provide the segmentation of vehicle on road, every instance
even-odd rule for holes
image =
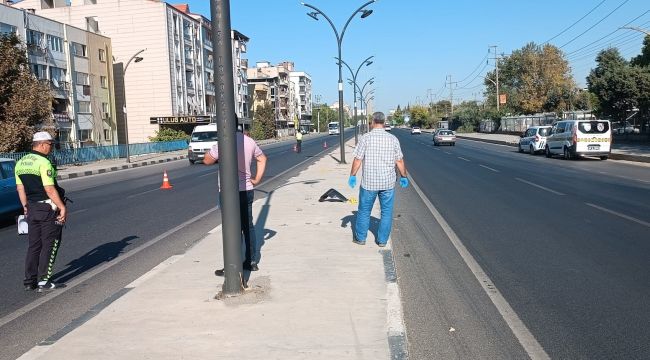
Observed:
[[[531,126],[522,134],[518,146],[519,153],[520,152],[528,151],[531,155],[545,150],[546,138],[550,133],[552,126]]]
[[[5,158],[0,158],[0,217],[15,215],[22,209],[22,205],[20,201],[16,187],[16,184],[14,171],[16,163],[15,159]]]
[[[548,158],[554,155],[562,155],[564,159],[572,159],[584,156],[598,156],[602,160],[608,159],[611,149],[611,142],[612,134],[610,120],[562,120],[554,124],[549,135],[546,140],[545,153]]]
[[[421,134],[421,131],[420,127],[415,126],[411,128],[411,134],[413,135],[417,134],[417,135]]]
[[[218,140],[217,135],[217,124],[210,124],[208,125],[197,125],[194,129],[191,135],[188,147],[188,159],[191,164],[193,164],[197,161],[202,161],[206,151],[212,148],[213,145],[217,144]]]
[[[434,132],[433,137],[433,141],[435,146],[438,146],[442,144],[447,144],[451,146],[455,146],[456,138],[455,133],[451,130],[443,129],[439,129]]]
[[[391,125],[386,123],[384,126],[384,130],[386,131],[390,131],[392,130],[392,126]]]
[[[339,122],[329,122],[328,125],[328,134],[331,135],[336,135],[340,134]]]
[[[613,134],[639,134],[640,130],[632,125],[630,122],[626,121],[622,124],[621,122],[615,122],[611,123],[612,131]]]

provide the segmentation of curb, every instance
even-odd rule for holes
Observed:
[[[125,165],[114,166],[92,170],[83,171],[77,172],[73,172],[63,175],[57,176],[57,180],[61,180],[72,179],[87,176],[95,175],[100,174],[133,168],[173,161],[178,160],[185,159],[188,157],[185,155],[181,155],[162,159],[146,161],[130,163]]]

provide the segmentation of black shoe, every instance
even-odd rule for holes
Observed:
[[[38,288],[37,284],[34,283],[32,284],[25,285],[24,290],[27,291],[32,291]]]
[[[252,264],[249,268],[248,270],[253,271],[258,271],[259,269],[258,265],[256,264]]]
[[[50,291],[55,289],[59,289],[67,286],[65,284],[48,281],[48,282],[42,285],[38,284],[38,292]]]
[[[225,273],[223,267],[222,269],[218,269],[214,272],[216,276],[224,276]]]
[[[363,241],[361,241],[355,238],[353,238],[352,242],[359,245],[365,245],[366,241],[365,243],[365,240]]]

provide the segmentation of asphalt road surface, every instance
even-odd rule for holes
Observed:
[[[561,359],[650,359],[650,301],[650,237],[650,166],[631,163],[590,159],[569,161],[517,153],[516,148],[458,139],[456,146],[434,147],[430,134],[410,135],[407,130],[397,129],[392,132],[400,139],[409,172],[421,193],[413,187],[399,190],[396,202],[393,243],[406,324],[411,359],[454,358],[465,359],[524,358],[532,354]],[[459,255],[459,247],[464,249],[479,267],[470,271],[464,258]],[[490,298],[499,293],[505,302],[495,306]],[[438,213],[449,228],[437,221],[428,206]],[[454,246],[451,240],[455,236],[462,245]],[[515,313],[503,315],[504,309],[510,309]]]

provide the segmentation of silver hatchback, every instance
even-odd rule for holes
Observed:
[[[546,137],[550,134],[551,126],[531,126],[522,134],[518,146],[518,151],[522,152],[526,151],[532,155],[533,155],[539,152],[544,151],[546,143]]]

